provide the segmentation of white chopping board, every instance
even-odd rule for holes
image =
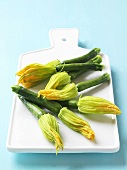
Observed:
[[[76,113],[77,114],[84,119],[89,122],[91,126],[95,133],[95,140],[93,141],[90,140],[78,133],[73,131],[66,126],[57,118],[59,123],[60,131],[63,140],[64,146],[64,150],[60,153],[86,153],[90,152],[103,153],[110,153],[117,152],[120,146],[119,139],[117,120],[116,116],[112,115],[83,115]],[[14,93],[14,97],[12,107],[10,122],[8,133],[7,144],[7,149],[12,152],[16,152],[20,153],[24,152],[27,153],[31,152],[32,153],[55,153],[56,151],[54,145],[48,141],[43,135],[37,121],[33,116],[21,102]],[[18,65],[18,70],[31,63],[40,63],[45,64],[53,60],[58,59],[61,61],[72,58],[76,57],[81,56],[89,52],[90,50],[82,48],[78,46],[78,36],[79,32],[78,29],[52,29],[49,33],[51,43],[51,47],[47,49],[44,49],[23,54],[20,57]],[[102,97],[114,103],[113,89],[112,84],[112,78],[110,83],[105,83],[96,87],[83,91],[83,95],[88,95]],[[102,54],[103,63],[106,67],[101,71],[92,71],[82,75],[74,81],[76,83],[84,80],[88,80],[99,76],[106,72],[107,72],[111,75],[109,59],[107,55]],[[44,88],[46,81],[44,83],[37,86],[31,90],[37,91]]]

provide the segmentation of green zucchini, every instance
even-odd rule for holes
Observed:
[[[42,115],[47,114],[45,111],[36,105],[32,103],[31,103],[24,98],[24,97],[19,95],[18,98],[19,96],[19,98],[27,108],[34,116],[34,118],[35,116],[38,120]]]
[[[83,73],[84,73],[90,69],[85,69],[87,68],[83,69],[76,71],[78,70],[74,71],[76,70],[72,71],[68,72],[68,73],[71,77],[71,79],[73,79],[77,77]],[[100,64],[102,61],[102,57],[99,55],[97,55],[97,56],[86,62],[87,63],[96,63]]]
[[[40,107],[44,107],[50,111],[54,113],[58,114],[60,110],[62,107],[60,104],[55,101],[51,101],[46,99],[47,98],[39,97],[38,98],[38,94],[23,87],[18,85],[15,85],[11,87],[13,92],[17,93],[18,95],[22,96],[27,100],[39,106]]]
[[[17,93],[18,95],[22,96],[27,100],[39,106],[39,107],[43,107],[47,109],[53,113],[56,113],[57,116],[62,107],[61,104],[55,101],[52,101],[47,99],[40,96],[39,98],[38,95],[38,94],[23,87],[18,85],[15,85],[11,87],[13,92]],[[97,78],[90,80],[82,82],[81,82],[76,85],[78,89],[78,92],[82,91],[91,87],[101,84],[110,80],[110,77],[108,73],[106,73],[101,76]]]
[[[81,82],[77,84],[78,92],[80,92],[91,87],[96,86],[105,82],[109,81],[110,79],[110,75],[108,73],[104,73],[103,75],[97,78],[96,78],[82,82]]]
[[[68,59],[70,60],[65,60],[61,63],[67,64],[72,63],[83,63],[88,61],[93,58],[100,52],[100,48],[95,48],[93,49],[88,53],[82,56],[76,58]]]
[[[73,63],[71,64],[60,64],[56,66],[56,70],[59,71],[68,71],[66,72],[70,71],[74,71],[76,70],[87,69],[88,70],[89,68],[89,70],[102,71],[102,69],[105,67],[103,65],[96,63]]]

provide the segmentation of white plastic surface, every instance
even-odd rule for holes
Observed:
[[[66,126],[58,119],[59,124],[60,128],[60,132],[63,139],[64,145],[64,150],[60,153],[72,153],[95,152],[101,153],[112,152],[118,152],[120,144],[119,143],[119,137],[116,116],[112,115],[83,115],[76,113],[81,117],[89,122],[91,126],[95,133],[95,140],[93,141],[87,139],[80,134],[73,131]],[[10,123],[8,134],[7,143],[7,149],[12,152],[24,152],[29,153],[27,152],[38,153],[55,153],[55,149],[54,145],[46,140],[41,131],[38,125],[37,121],[21,102],[14,93],[14,98],[12,108]],[[78,29],[55,29],[50,31],[51,48],[27,53],[20,56],[19,65],[18,70],[19,70],[28,64],[33,63],[42,63],[44,64],[50,61],[55,59],[59,59],[60,61],[80,56],[90,51],[90,50],[78,47]],[[87,90],[83,92],[83,95],[90,95],[95,96],[102,97],[109,100],[109,101],[114,102],[113,92],[112,85],[112,79],[109,83],[105,83],[96,87]],[[103,64],[106,66],[102,72],[98,71],[94,72],[94,71],[89,72],[82,75],[74,81],[76,83],[85,80],[91,79],[97,77],[105,72],[107,72],[111,74],[109,60],[108,56],[102,54]],[[31,90],[37,91],[44,88],[46,81],[44,83],[37,86]]]

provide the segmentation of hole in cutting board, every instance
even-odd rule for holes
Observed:
[[[67,39],[66,38],[62,38],[62,41],[67,41]]]

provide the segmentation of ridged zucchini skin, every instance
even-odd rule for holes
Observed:
[[[58,102],[54,101],[47,100],[47,99],[42,97],[38,97],[38,94],[21,86],[17,85],[15,85],[11,87],[13,92],[14,92],[19,95],[22,96],[27,100],[35,104],[40,107],[43,107],[47,109],[53,113],[55,113],[57,115],[61,109],[62,107]]]
[[[38,119],[43,115],[48,113],[46,112],[42,109],[36,105],[28,101],[22,96],[18,95],[20,96],[18,96],[19,98],[27,108],[33,115],[33,116]]]
[[[88,53],[82,56],[75,58],[67,60],[65,60],[61,63],[67,64],[72,63],[83,63],[88,61],[94,57],[100,52],[100,48],[95,48],[93,49]]]

